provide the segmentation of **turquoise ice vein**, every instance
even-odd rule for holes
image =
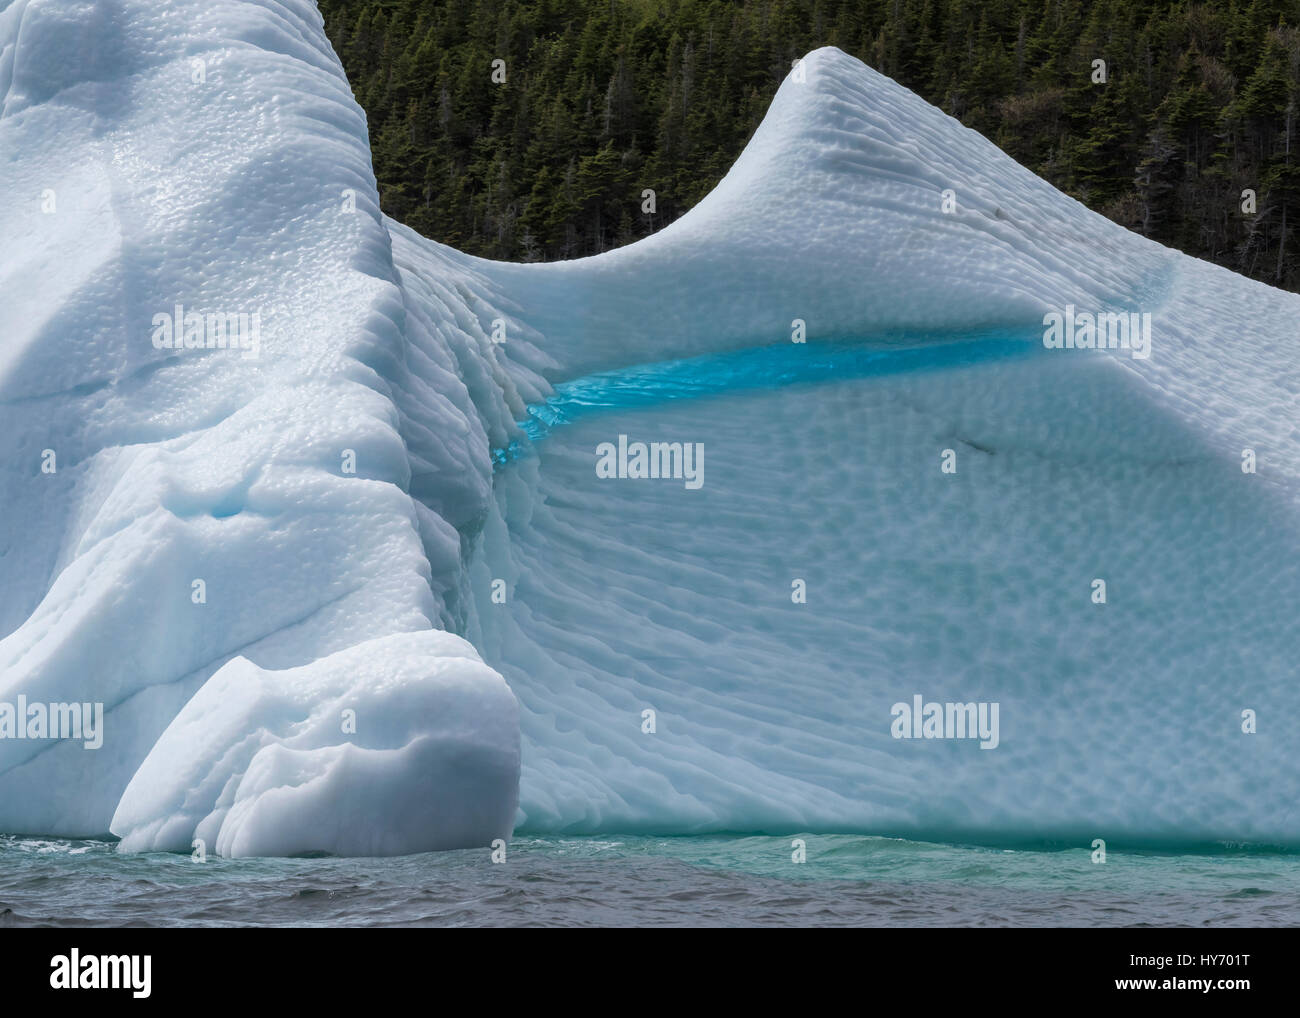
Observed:
[[[888,341],[853,339],[782,343],[725,353],[639,365],[589,375],[557,384],[551,397],[527,408],[527,417],[517,422],[530,442],[542,441],[556,427],[597,413],[644,408],[673,401],[702,398],[732,392],[768,390],[794,385],[955,368],[1031,357],[1043,354],[1040,331],[1002,329],[959,338],[946,334],[895,336]],[[492,452],[497,467],[528,453],[527,445],[517,440]]]

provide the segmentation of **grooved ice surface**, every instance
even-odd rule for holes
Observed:
[[[521,829],[541,831],[855,830],[993,842],[1057,839],[1183,844],[1221,840],[1300,842],[1296,761],[1300,464],[1300,299],[1134,236],[1058,193],[978,136],[847,55],[828,48],[806,58],[807,81],[786,80],[753,141],[717,189],[686,217],[646,241],[592,259],[539,266],[490,266],[395,230],[398,266],[435,275],[464,260],[524,306],[553,380],[588,376],[571,398],[600,406],[552,429],[529,456],[501,469],[496,486],[507,533],[488,532],[475,641],[522,703]],[[790,353],[772,361],[787,384],[751,385],[738,357],[764,343],[842,362],[855,343],[889,351],[974,338],[968,366],[930,366],[909,351],[906,368],[812,383]],[[891,705],[919,694],[927,700],[1000,703],[1001,745],[891,738]],[[1043,315],[1071,304],[1080,310],[1150,312],[1153,354],[1043,349]],[[628,439],[703,443],[705,484],[597,478],[596,447]],[[488,576],[509,578],[514,608],[492,611],[484,598]],[[793,319],[807,321],[808,346],[788,342]],[[808,604],[791,603],[791,579],[807,581]],[[957,474],[940,473],[942,450],[957,452]],[[1107,581],[1107,604],[1091,603],[1095,578]],[[656,710],[656,733],[641,732],[642,710]],[[668,371],[645,363],[703,357]],[[1244,710],[1256,712],[1258,733],[1242,732]],[[1255,452],[1257,473],[1242,472],[1245,448]],[[1023,343],[1024,357],[1004,357],[1006,341]],[[944,190],[955,192],[957,212],[943,212]],[[685,378],[710,395],[690,401]],[[656,376],[677,380],[653,398]]]
[[[1298,299],[1150,243],[1087,211],[915,96],[835,49],[811,53],[724,182],[689,215],[646,241],[592,259],[527,267],[483,262],[426,240],[379,215],[363,120],[310,2],[10,0],[0,17],[0,531],[0,701],[103,701],[105,746],[0,739],[0,831],[121,836],[124,849],[188,850],[196,837],[218,854],[386,854],[487,843],[517,823],[532,831],[854,830],[995,841],[1027,837],[1300,842],[1295,749],[1298,558]],[[807,321],[809,358],[827,356],[822,340],[892,349],[998,332],[1027,355],[751,388],[611,407],[558,426],[531,451],[515,423],[563,381],[673,359],[787,344],[793,318]],[[1042,350],[1041,317],[1065,306],[1153,313],[1153,357]],[[891,739],[889,706],[919,692],[927,699],[1001,702],[1001,745]],[[595,446],[618,437],[705,444],[705,485],[596,478]],[[207,312],[261,311],[261,353],[154,349],[150,321],[178,304]],[[493,473],[491,451],[522,442],[524,454]],[[1109,604],[1090,603],[1092,578],[1107,578]],[[791,578],[807,579],[808,604],[790,603]],[[942,449],[957,451],[958,474],[939,473]],[[1242,448],[1256,450],[1259,473],[1241,473]],[[1241,734],[1245,708],[1258,712],[1259,734]],[[492,603],[492,580],[507,580],[507,604]]]

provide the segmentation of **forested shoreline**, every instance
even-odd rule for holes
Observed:
[[[550,260],[598,253],[648,235],[686,212],[718,183],[757,126],[793,60],[822,45],[837,45],[941,107],[1059,188],[1126,227],[1187,252],[1281,287],[1300,290],[1300,177],[1293,159],[1300,77],[1300,0],[1231,0],[1214,4],[1139,0],[539,0],[319,0],[330,38],[369,119],[373,159],[384,211],[422,233],[476,255],[509,260]]]

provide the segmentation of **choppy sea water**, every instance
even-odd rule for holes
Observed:
[[[487,848],[385,859],[276,859],[195,861],[183,854],[122,855],[108,842],[0,837],[0,925],[13,926],[729,926],[1300,926],[1300,854],[1226,849],[1198,854],[1110,851],[1104,864],[1093,863],[1089,849],[1011,850],[848,835],[804,835],[806,862],[794,863],[791,837],[755,836],[516,838],[502,863],[493,863]]]

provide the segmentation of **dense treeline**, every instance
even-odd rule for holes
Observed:
[[[649,234],[685,212],[714,186],[740,153],[794,59],[821,45],[834,44],[889,75],[985,135],[1062,190],[1130,228],[1193,254],[1290,289],[1300,288],[1300,152],[1292,157],[1300,79],[1300,0],[1225,0],[1216,4],[1145,0],[515,0],[319,0],[328,32],[369,119],[373,157],[385,211],[427,235],[478,255],[517,260],[568,258],[595,253]],[[656,191],[654,212],[645,211],[645,188]],[[1105,61],[1105,82],[1098,82],[1097,60]]]

